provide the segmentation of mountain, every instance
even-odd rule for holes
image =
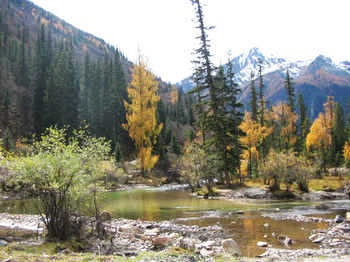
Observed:
[[[242,93],[240,97],[241,102],[245,105],[245,109],[249,110],[249,103],[250,95],[249,84],[252,71],[257,76],[258,62],[262,61],[265,90],[265,97],[269,105],[273,105],[286,99],[286,92],[284,86],[287,68],[289,71],[297,94],[303,94],[305,101],[309,108],[309,116],[314,119],[323,109],[323,103],[327,101],[327,96],[334,96],[336,101],[342,105],[345,111],[348,111],[347,105],[350,101],[350,62],[346,61],[336,64],[330,58],[320,55],[313,60],[309,61],[290,61],[283,58],[265,54],[257,48],[252,49],[232,59],[232,63],[235,75],[235,81],[241,87]],[[190,90],[194,85],[191,78],[186,78],[176,85],[186,91]]]

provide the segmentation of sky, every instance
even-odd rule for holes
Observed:
[[[322,53],[336,61],[350,60],[350,43],[349,20],[350,0],[202,0],[204,5],[205,25],[216,27],[208,33],[211,44],[211,54],[215,64],[226,63],[229,51],[233,57],[256,47],[267,53],[294,60],[311,59]],[[31,1],[82,30],[99,37],[121,50],[128,59],[135,63],[140,53],[144,56],[152,72],[166,81],[175,83],[191,75],[192,69],[193,49],[197,46],[195,38],[197,34],[194,21],[194,10],[189,0],[31,0]]]

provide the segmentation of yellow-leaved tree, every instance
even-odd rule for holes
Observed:
[[[157,138],[161,131],[163,125],[158,123],[156,115],[157,105],[160,100],[160,96],[158,94],[158,84],[153,74],[148,70],[145,62],[140,57],[138,63],[134,66],[132,74],[132,80],[128,87],[128,95],[130,102],[124,101],[126,109],[126,117],[127,123],[122,126],[128,131],[129,135],[135,143],[138,154],[138,158],[140,162],[141,173],[143,174],[153,168],[160,157],[152,154],[153,146],[157,143]]]
[[[348,163],[350,162],[350,141],[347,141],[344,146],[343,154],[344,156],[345,161]]]
[[[248,176],[252,176],[253,170],[257,168],[259,154],[258,149],[261,144],[266,137],[271,134],[272,129],[261,125],[260,123],[252,119],[250,112],[245,112],[244,118],[240,126],[239,125],[240,130],[244,132],[246,136],[241,136],[240,139],[241,144],[246,148],[243,152],[242,157],[243,161],[241,163],[241,171],[246,172]]]
[[[322,163],[322,168],[325,172],[326,170],[326,153],[332,141],[331,135],[329,127],[329,121],[323,113],[320,113],[319,116],[315,120],[310,128],[310,132],[308,134],[306,138],[306,147],[308,151],[309,151],[313,149],[319,151],[321,155]]]
[[[271,116],[272,120],[274,124],[274,129],[276,141],[278,144],[279,150],[282,151],[283,149],[288,150],[294,147],[296,143],[296,130],[297,114],[292,111],[289,105],[284,103],[280,103],[272,107]]]

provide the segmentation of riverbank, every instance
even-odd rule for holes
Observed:
[[[125,219],[112,219],[104,222],[105,233],[102,240],[95,235],[90,233],[94,224],[94,218],[86,218],[80,237],[82,241],[78,246],[82,252],[78,252],[70,247],[66,247],[62,244],[57,244],[51,251],[47,250],[44,255],[31,253],[33,257],[40,258],[39,261],[48,261],[53,258],[59,261],[79,261],[83,257],[103,257],[108,261],[122,261],[128,257],[132,261],[151,261],[180,261],[231,261],[246,261],[315,261],[321,257],[329,261],[348,261],[350,257],[350,224],[345,221],[337,224],[334,220],[326,219],[322,222],[329,223],[329,227],[324,230],[314,231],[309,237],[310,241],[319,244],[318,248],[312,249],[302,249],[292,250],[288,248],[272,248],[267,244],[265,251],[257,258],[240,258],[241,253],[235,240],[227,237],[224,232],[223,228],[219,225],[205,227],[181,225],[170,221],[157,222]],[[25,250],[34,246],[45,245],[43,238],[44,231],[39,216],[27,215],[12,215],[4,213],[0,215],[0,231],[7,235],[0,234],[0,245],[2,242],[4,247],[0,247],[0,259],[5,261],[19,251],[22,257],[26,257]],[[290,216],[283,219],[306,220],[311,223],[317,223],[321,221],[305,216]],[[22,230],[27,235],[18,235]],[[31,261],[29,260],[21,260],[15,259],[15,261]],[[14,232],[17,237],[10,237]]]

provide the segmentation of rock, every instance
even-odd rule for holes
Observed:
[[[241,256],[241,252],[238,246],[238,245],[235,240],[231,239],[226,239],[222,241],[222,245],[224,252],[230,255],[235,256]]]
[[[8,242],[2,239],[0,239],[0,247],[3,247],[8,245]]]
[[[100,218],[102,222],[109,221],[112,219],[111,215],[108,211],[104,211],[100,214]]]
[[[321,243],[325,238],[325,236],[320,234],[314,234],[310,236],[309,239],[314,243]]]
[[[344,219],[342,216],[338,215],[337,214],[334,220],[335,223],[341,223],[345,220]]]
[[[287,236],[283,235],[279,235],[277,238],[280,242],[282,244],[288,247],[288,246],[293,244],[293,240]]]
[[[196,239],[186,237],[181,239],[180,240],[179,244],[180,248],[181,248],[192,251],[195,250],[195,245],[199,243],[198,242]]]
[[[322,203],[319,205],[315,206],[316,209],[323,210],[328,210],[329,208],[329,206],[323,203]]]
[[[346,214],[345,218],[347,222],[350,222],[350,212],[346,212]]]
[[[152,243],[155,249],[160,249],[164,248],[169,245],[170,239],[167,237],[157,237],[153,239],[152,238]]]
[[[262,247],[267,247],[268,245],[268,243],[263,241],[258,241],[257,244],[257,246]]]
[[[202,248],[199,253],[200,253],[201,256],[206,257],[212,256],[214,252],[210,250],[208,250],[204,248]]]
[[[268,223],[264,223],[264,227],[267,228],[270,226]]]

